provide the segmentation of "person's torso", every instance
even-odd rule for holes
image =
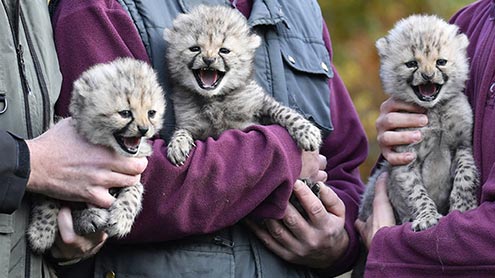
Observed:
[[[302,0],[281,1],[255,1],[248,21],[257,34],[261,36],[263,41],[262,46],[257,50],[255,77],[257,81],[267,92],[280,102],[303,114],[318,125],[326,136],[332,129],[330,115],[330,91],[327,80],[333,76],[330,61],[330,57],[323,40],[323,20],[317,2],[312,0]],[[315,275],[310,269],[287,263],[265,248],[257,238],[245,227],[240,224],[211,235],[197,236],[170,243],[129,245],[107,244],[96,257],[94,277],[104,277],[108,274],[129,277],[311,277]],[[224,5],[230,5],[230,1],[222,0],[208,1],[118,0],[132,17],[144,43],[153,66],[157,71],[166,92],[170,92],[172,87],[167,78],[166,59],[165,55],[167,47],[163,38],[163,29],[171,26],[174,18],[180,13],[187,12],[197,5],[202,3]],[[166,120],[163,137],[168,138],[174,129],[175,122],[170,97],[168,97]]]
[[[0,129],[8,131],[24,138],[30,138],[38,136],[48,127],[53,115],[52,108],[59,93],[61,79],[51,31],[51,25],[46,6],[46,0],[21,1],[21,12],[18,18],[18,32],[16,30],[16,1],[3,1],[0,19],[0,33],[3,37],[0,41],[0,103]],[[30,253],[25,240],[25,230],[29,215],[29,206],[26,196],[19,209],[11,215],[0,214],[0,277],[41,277],[47,273],[38,256],[26,255]],[[18,33],[23,53],[22,60],[18,59],[14,37]]]

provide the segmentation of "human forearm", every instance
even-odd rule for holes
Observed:
[[[138,218],[131,234],[127,239],[131,241],[165,241],[190,235],[208,233],[234,224],[249,214],[256,218],[281,218],[283,214],[295,180],[299,175],[301,167],[300,151],[284,128],[277,126],[254,126],[245,131],[233,130],[225,132],[218,140],[208,139],[204,142],[196,141],[197,146],[191,153],[190,157],[183,166],[178,167],[170,163],[166,156],[166,147],[164,141],[158,140],[154,142],[154,154],[150,157],[149,166],[143,176],[143,183],[145,187],[145,193],[142,212]]]

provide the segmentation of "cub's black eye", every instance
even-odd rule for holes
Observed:
[[[118,112],[121,116],[121,117],[125,118],[129,118],[132,117],[132,112],[129,110],[123,110]]]
[[[445,66],[447,64],[447,60],[443,59],[439,59],[436,61],[436,65],[439,66]]]
[[[229,54],[231,51],[229,49],[225,48],[220,48],[219,51],[220,53],[225,54]]]
[[[156,111],[155,110],[152,110],[148,111],[148,116],[149,118],[153,118],[156,114]]]
[[[193,46],[188,49],[192,52],[199,52],[200,51],[200,47],[198,46]]]
[[[417,68],[418,66],[418,65],[417,61],[413,60],[411,61],[409,61],[405,63],[406,67],[411,68]]]

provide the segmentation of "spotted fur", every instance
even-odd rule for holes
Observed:
[[[420,129],[423,139],[419,143],[396,147],[397,152],[414,152],[417,158],[407,165],[391,167],[387,162],[371,177],[365,192],[359,214],[360,219],[365,220],[372,212],[375,182],[378,175],[385,171],[389,172],[387,187],[388,194],[395,211],[399,223],[412,221],[412,229],[416,231],[424,230],[436,224],[442,216],[453,210],[465,211],[477,207],[478,174],[472,154],[472,136],[473,114],[467,99],[463,92],[468,75],[469,66],[466,51],[468,40],[464,34],[459,33],[458,28],[435,16],[414,15],[398,22],[386,37],[378,39],[376,44],[381,61],[380,74],[385,92],[396,98],[425,108],[428,119],[428,125]]]
[[[163,92],[158,83],[156,75],[152,68],[146,63],[129,58],[121,58],[109,63],[96,65],[82,74],[80,78],[75,81],[70,105],[70,109],[77,132],[86,138],[92,143],[109,147],[121,155],[139,157],[151,155],[151,146],[145,141],[155,134],[162,126],[165,103]],[[109,209],[89,207],[78,208],[74,206],[72,212],[74,228],[77,233],[82,235],[103,230],[110,236],[122,237],[129,233],[135,218],[141,209],[141,201],[144,188],[140,182],[132,186],[121,189],[112,189],[116,200]],[[53,245],[57,231],[57,217],[60,207],[60,201],[45,197],[37,196],[32,212],[31,219],[27,233],[30,246],[35,251],[41,253],[48,249]]]
[[[310,151],[318,150],[321,143],[321,135],[319,129],[294,110],[282,105],[266,93],[253,79],[254,52],[261,42],[259,36],[251,32],[245,18],[237,10],[221,6],[199,6],[188,14],[181,14],[174,20],[172,28],[165,30],[164,36],[168,44],[167,54],[169,70],[174,84],[173,100],[177,128],[168,145],[168,157],[175,165],[183,165],[194,145],[194,139],[203,140],[211,136],[216,138],[226,129],[243,129],[252,124],[259,124],[264,120],[284,126],[302,149]]]

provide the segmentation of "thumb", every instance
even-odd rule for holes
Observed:
[[[75,234],[73,226],[73,221],[70,209],[66,207],[62,207],[59,212],[57,219],[58,220],[59,232],[63,242],[66,243],[71,243],[75,241],[76,234]]]
[[[377,211],[377,208],[382,207],[391,207],[387,192],[387,189],[386,185],[388,177],[388,173],[384,172],[385,173],[380,174],[377,179],[375,185],[375,196],[373,202],[373,207],[374,207],[373,211]]]

